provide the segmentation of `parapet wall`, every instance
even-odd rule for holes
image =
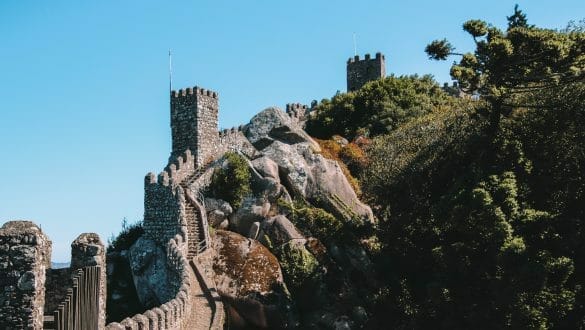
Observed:
[[[224,154],[229,151],[240,152],[250,159],[258,158],[259,154],[258,152],[246,137],[244,133],[248,127],[245,125],[240,126],[222,130],[219,135],[219,142],[218,147],[216,153],[216,158],[220,158]]]
[[[289,103],[287,104],[286,105],[286,112],[290,117],[295,118],[300,118],[305,116],[305,114],[308,110],[308,106],[300,103]]]
[[[175,160],[168,164],[165,170],[169,178],[169,183],[173,186],[177,185],[186,178],[194,172],[196,168],[196,163],[195,156],[190,152],[192,151],[188,149],[183,152],[181,156],[178,156]]]
[[[11,221],[4,224],[0,230],[0,329],[43,329],[43,319],[44,315],[43,308],[45,301],[45,276],[47,267],[50,263],[51,251],[51,242],[38,226],[29,221]]]
[[[156,242],[161,246],[165,246],[169,239],[180,233],[186,232],[185,211],[184,203],[185,199],[183,191],[176,181],[170,178],[169,172],[163,171],[157,177],[152,173],[147,174],[145,178],[144,221],[144,229],[146,237]]]
[[[195,86],[194,88],[189,87],[185,89],[180,89],[177,91],[172,91],[171,93],[171,97],[175,98],[186,97],[190,95],[197,95],[210,97],[214,99],[218,99],[218,95],[216,92]]]
[[[186,233],[187,229],[187,223],[185,217],[185,198],[183,190],[180,188],[180,184],[190,176],[193,175],[197,167],[196,158],[188,148],[187,150],[170,163],[157,177],[153,172],[146,174],[145,181],[144,216],[144,228],[146,237],[153,240],[163,247],[168,241],[176,235]]]
[[[300,126],[304,128],[305,123],[310,110],[308,106],[298,103],[288,103],[290,104],[286,104],[286,112],[293,122]]]
[[[167,262],[180,276],[181,280],[174,298],[160,306],[151,309],[145,312],[123,320],[119,323],[115,322],[107,325],[105,329],[114,330],[139,329],[156,329],[160,330],[173,329],[191,329],[188,323],[193,308],[192,299],[191,286],[197,285],[194,280],[189,274],[188,269],[189,265],[185,256],[186,245],[185,236],[178,233],[175,237],[169,240],[166,246],[167,252]]]

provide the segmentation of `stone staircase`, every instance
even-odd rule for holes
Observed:
[[[206,244],[205,231],[203,227],[203,221],[197,209],[198,206],[187,198],[185,206],[185,210],[187,222],[188,240],[188,258],[192,258],[205,250]],[[180,186],[187,192],[189,191],[189,187],[206,171],[209,166],[209,163],[200,167],[180,182]],[[204,203],[200,201],[201,206],[205,208]],[[205,209],[201,210],[205,213]],[[197,198],[197,195],[192,197]]]
[[[201,233],[200,228],[202,220],[196,211],[195,207],[191,202],[187,202],[185,206],[186,218],[187,218],[188,240],[188,258],[191,258],[197,255],[199,251],[200,242],[205,241],[201,239]]]
[[[181,181],[180,185],[185,189],[191,185],[208,169],[209,165],[209,163],[198,168],[191,174],[185,178]]]

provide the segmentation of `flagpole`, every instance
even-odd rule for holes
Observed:
[[[168,54],[169,58],[169,96],[172,91],[172,53],[170,49],[169,50]]]

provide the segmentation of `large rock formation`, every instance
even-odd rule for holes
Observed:
[[[347,220],[356,220],[373,221],[373,214],[370,208],[359,201],[356,194],[339,166],[335,161],[327,159],[320,154],[320,148],[318,144],[282,111],[277,108],[269,108],[255,115],[246,127],[246,136],[261,153],[265,157],[255,160],[252,164],[257,171],[268,178],[277,179],[287,188],[289,193],[316,202],[333,214]],[[276,163],[278,169],[275,169],[272,163]],[[278,171],[278,178],[276,178],[276,171]]]
[[[291,313],[291,301],[284,284],[283,275],[276,257],[265,247],[256,240],[246,238],[234,232],[218,230],[213,241],[213,247],[216,253],[214,264],[215,281],[226,306],[233,327],[238,329],[243,328],[265,329],[286,328],[295,323],[294,317]]]
[[[130,247],[128,256],[134,282],[138,297],[143,306],[148,309],[166,302],[170,300],[174,297],[175,289],[168,283],[179,283],[178,275],[167,266],[167,257],[166,252],[153,241],[142,236]]]
[[[246,129],[246,136],[251,143],[259,150],[263,150],[267,146],[276,141],[280,141],[287,144],[308,143],[317,151],[321,151],[319,145],[314,141],[310,137],[297,123],[293,122],[289,116],[281,110],[275,107],[269,107],[252,118]]]
[[[225,293],[238,297],[242,297],[254,292],[264,294],[272,291],[275,286],[283,283],[283,278],[277,258],[266,248],[257,241],[245,237],[233,232],[228,231],[218,230],[213,241],[213,247],[217,252],[217,256],[214,262],[215,280],[218,285],[218,289]]]
[[[293,241],[295,245],[303,245],[307,242],[305,238],[288,218],[282,215],[277,215],[263,222],[260,228],[260,232],[258,236],[260,241],[268,245],[279,246],[289,242],[289,241]]]

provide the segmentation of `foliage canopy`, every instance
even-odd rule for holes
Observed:
[[[514,108],[521,107],[538,108],[542,105],[526,102],[525,95],[553,88],[561,88],[585,81],[585,34],[578,31],[565,32],[535,27],[527,23],[526,15],[516,6],[513,15],[508,17],[508,28],[505,32],[481,20],[469,20],[463,24],[463,28],[474,40],[476,47],[474,52],[456,53],[454,47],[445,39],[432,41],[425,49],[430,59],[443,60],[454,54],[461,57],[451,68],[451,77],[458,81],[460,87],[468,93],[479,93],[490,105],[489,111],[490,121],[494,130],[498,127],[502,115],[508,116]]]
[[[359,135],[374,136],[390,132],[400,125],[412,119],[439,109],[449,107],[458,102],[457,100],[445,93],[429,74],[422,77],[414,76],[390,76],[384,79],[370,82],[355,92],[341,93],[336,94],[331,100],[324,99],[314,108],[314,114],[307,123],[307,131],[313,136],[320,138],[329,138],[336,134],[352,139]]]

